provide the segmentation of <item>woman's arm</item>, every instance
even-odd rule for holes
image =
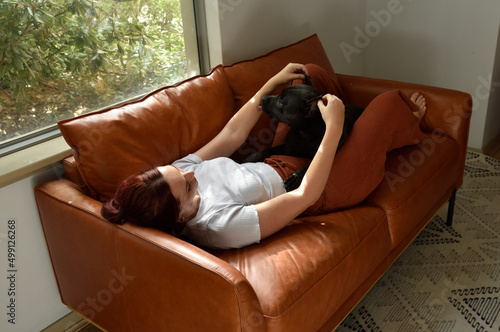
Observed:
[[[262,113],[257,108],[261,103],[262,97],[272,94],[279,86],[296,79],[304,79],[304,73],[308,74],[307,69],[304,65],[298,64],[290,64],[266,82],[262,88],[232,117],[219,134],[204,146],[194,153],[203,160],[207,160],[219,157],[229,157],[245,142],[251,130],[257,122]]]
[[[258,213],[261,233],[261,239],[268,237],[281,229],[319,199],[327,182],[336,152],[342,131],[345,110],[342,102],[338,97],[331,95],[326,95],[318,104],[324,120],[326,124],[326,131],[320,146],[311,163],[300,185],[296,190],[283,194],[265,202],[255,205]]]

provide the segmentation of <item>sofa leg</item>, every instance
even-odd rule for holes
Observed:
[[[452,193],[452,194],[449,200],[448,211],[446,224],[447,226],[451,226],[452,225],[454,210],[456,194],[456,188]]]

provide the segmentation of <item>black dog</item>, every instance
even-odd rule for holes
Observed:
[[[265,148],[247,157],[243,162],[257,162],[262,161],[272,155],[287,155],[312,159],[318,149],[325,132],[326,128],[317,103],[322,98],[322,94],[313,86],[310,77],[306,76],[304,80],[303,84],[292,85],[284,89],[280,95],[263,97],[261,108],[270,118],[289,125],[291,128],[287,134],[284,143],[275,147]],[[354,105],[345,105],[345,118],[342,133],[337,150],[344,144],[355,122],[365,109]],[[296,189],[300,184],[307,170],[308,166],[298,170],[287,178],[284,182],[286,190],[289,191]]]

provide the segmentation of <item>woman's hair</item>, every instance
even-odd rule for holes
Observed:
[[[157,168],[153,168],[144,172],[133,175],[124,180],[118,188],[113,198],[103,204],[101,211],[101,215],[112,223],[121,224],[126,221],[140,226],[154,228],[173,234],[182,231],[182,224],[177,222],[179,215],[179,207],[177,201],[171,192],[170,187],[168,183]]]

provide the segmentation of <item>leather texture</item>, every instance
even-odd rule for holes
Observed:
[[[60,121],[58,125],[66,141],[73,149],[78,168],[84,181],[94,198],[103,201],[112,197],[118,185],[128,176],[155,166],[165,165],[197,149],[216,135],[235,112],[234,101],[222,66],[218,66],[210,74],[194,77],[177,85],[156,90],[140,100],[128,103],[122,106],[110,108],[76,118]]]
[[[436,87],[408,83],[355,76],[343,75],[336,75],[346,95],[347,101],[365,108],[373,98],[383,92],[393,90],[399,90],[408,96],[415,91],[419,91],[425,96],[427,104],[427,111],[422,123],[422,130],[428,133],[441,134],[448,136],[458,143],[459,153],[458,166],[461,170],[457,176],[455,185],[457,189],[462,183],[469,132],[470,119],[472,112],[472,97],[467,93],[459,91]]]
[[[102,204],[83,194],[77,186],[67,180],[63,179],[58,181],[46,183],[42,188],[37,188],[35,197],[38,205],[43,228],[56,278],[62,302],[89,319],[108,329],[118,331],[130,331],[126,319],[123,319],[126,307],[122,292],[117,290],[123,286],[118,277],[123,271],[116,265],[114,239],[119,229],[110,223],[103,221],[99,213]]]
[[[334,83],[337,87],[336,91],[341,93],[340,97],[344,98],[342,89],[328,58],[317,35],[313,35],[296,43],[272,51],[264,55],[248,60],[241,61],[225,67],[224,69],[233,93],[235,102],[238,109],[255,94],[256,90],[260,88],[265,82],[290,62],[306,64],[316,64],[325,70],[333,79]],[[247,141],[232,157],[239,162],[247,156],[261,149],[272,145],[277,123],[266,117],[261,117],[259,121],[252,130]],[[279,94],[282,88],[275,91],[275,94]]]
[[[267,330],[272,331],[317,331],[328,317],[324,312],[334,312],[349,296],[357,287],[384,259],[390,251],[390,238],[385,214],[381,209],[370,207],[359,207],[326,215],[301,218],[271,238],[264,240],[260,244],[233,251],[218,251],[214,254],[238,269],[251,283],[259,299],[266,322]],[[310,310],[314,307],[319,310]]]
[[[430,208],[438,202],[440,206],[448,200],[451,194],[448,188],[454,188],[459,169],[457,164],[458,156],[458,147],[455,141],[445,137],[430,134],[427,138],[418,145],[412,146],[402,149],[394,150],[388,154],[386,165],[385,178],[371,195],[365,200],[365,204],[378,206],[386,211],[394,248],[403,241],[418,221],[426,218]],[[422,209],[425,205],[426,209]]]
[[[207,75],[198,76],[178,85],[158,90],[138,101],[59,123],[62,133],[75,152],[75,156],[64,160],[65,178],[35,187],[35,196],[62,303],[109,331],[331,331],[355,305],[445,202],[453,190],[460,186],[464,166],[471,106],[469,94],[433,87],[335,74],[317,36],[313,36],[255,59],[224,67],[220,65]],[[109,223],[100,216],[101,200],[110,196],[122,178],[143,168],[167,163],[196,149],[216,134],[240,105],[246,101],[271,76],[289,62],[316,63],[336,76],[347,101],[364,107],[377,95],[386,91],[398,89],[404,92],[421,91],[428,100],[428,114],[423,122],[428,143],[394,150],[388,156],[385,179],[365,201],[356,207],[323,215],[298,218],[280,232],[258,244],[235,250],[208,250],[155,230],[142,228],[129,224],[120,226]],[[244,156],[248,149],[272,142],[275,128],[263,117],[264,126],[256,129],[255,136],[238,154]]]

